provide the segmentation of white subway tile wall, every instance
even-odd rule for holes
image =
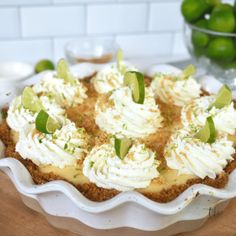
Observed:
[[[107,37],[115,39],[124,50],[127,58],[148,56],[157,57],[173,57],[178,56],[188,57],[188,53],[185,47],[182,34],[183,19],[180,12],[180,8],[181,0],[0,0],[0,60],[20,60],[35,63],[38,59],[47,58],[57,60],[64,55],[64,45],[71,39],[91,37]]]
[[[117,4],[95,5],[89,5],[87,8],[87,30],[88,34],[92,34],[113,33],[111,34],[128,33],[143,32],[146,30],[147,12],[147,5],[143,3],[139,4]]]
[[[83,6],[44,6],[42,7],[29,7],[20,9],[21,20],[22,26],[22,37],[52,37],[72,35],[80,35],[85,33],[85,7]]]

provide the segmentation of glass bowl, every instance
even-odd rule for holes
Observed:
[[[187,48],[195,63],[199,68],[202,74],[213,75],[217,79],[224,83],[228,84],[232,89],[236,90],[236,33],[226,33],[213,31],[206,29],[200,28],[194,25],[185,22],[184,27],[184,33],[185,41]]]
[[[118,48],[118,46],[114,39],[102,38],[81,38],[76,40],[70,41],[65,45],[65,53],[68,60],[71,64],[75,64],[79,63],[88,62],[97,64],[101,64],[109,62],[113,60],[115,55]]]

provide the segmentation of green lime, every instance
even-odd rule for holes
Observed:
[[[230,33],[234,32],[236,23],[235,22],[235,17],[232,10],[230,10],[228,6],[223,4],[219,4],[221,5],[216,6],[213,10],[208,21],[208,29],[219,32],[225,32]]]
[[[64,59],[60,59],[58,62],[57,67],[57,77],[58,77],[65,80],[66,81],[73,84],[74,82],[75,84],[75,79],[73,75],[71,73],[69,69],[69,67],[67,63]]]
[[[215,127],[214,122],[211,116],[207,118],[204,127],[197,132],[194,137],[201,140],[202,142],[206,143],[210,143],[210,144],[215,142],[216,136],[216,131]]]
[[[230,38],[223,37],[219,37],[217,38],[216,38],[211,41],[210,42],[207,48],[207,56],[210,58],[215,60],[229,62],[233,60],[235,56],[235,46],[233,40]]]
[[[43,60],[41,60],[38,62],[37,63],[35,66],[35,73],[39,73],[46,70],[53,70],[55,69],[54,64],[52,61],[45,59]]]
[[[145,93],[145,88],[144,77],[142,73],[135,71],[128,71],[130,72],[126,72],[124,76],[124,84],[130,87],[131,91],[132,91],[133,99],[135,103],[143,104],[144,103]]]
[[[28,109],[33,112],[38,112],[43,109],[43,106],[40,100],[37,95],[36,95],[31,87],[25,87],[22,94],[22,104],[25,109]]]
[[[221,3],[221,4],[216,5],[213,10],[212,13],[215,13],[221,11],[229,11],[233,12],[233,6],[232,6],[229,4],[225,3]]]
[[[223,85],[219,91],[216,96],[216,98],[214,102],[209,108],[210,110],[213,107],[215,107],[219,109],[220,109],[226,106],[230,105],[230,104],[232,100],[232,92],[230,88],[226,85]]]
[[[197,30],[193,30],[192,33],[192,42],[194,46],[198,48],[202,48],[206,47],[209,42],[210,38],[208,34],[202,32]],[[207,20],[205,19],[204,19],[197,21],[195,24],[197,27],[205,29],[207,28]]]
[[[180,77],[181,80],[185,80],[189,78],[190,76],[195,74],[196,72],[196,68],[191,64],[187,66],[182,72],[180,76]]]
[[[123,160],[124,158],[127,154],[132,145],[132,140],[131,140],[127,138],[120,139],[116,138],[115,139],[115,144],[114,142],[116,154],[119,158]]]
[[[52,118],[50,117],[48,113],[43,110],[41,110],[38,114],[36,118],[35,125],[36,123],[36,129],[41,132],[43,133],[50,134],[55,132],[56,130],[61,128],[61,127],[60,123],[56,121]]]
[[[119,48],[117,52],[116,59],[117,63],[117,67],[121,74],[125,74],[126,68],[124,64],[123,63],[123,53],[122,49]]]
[[[183,0],[181,7],[181,10],[184,17],[186,21],[191,22],[192,22],[199,19],[201,17],[208,11],[209,7],[209,6],[206,1],[207,0]]]
[[[212,7],[219,5],[221,2],[221,0],[206,0],[207,4]]]

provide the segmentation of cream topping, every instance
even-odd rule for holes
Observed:
[[[50,72],[43,77],[39,83],[33,86],[33,89],[35,93],[39,94],[43,93],[44,94],[48,94],[53,97],[60,106],[65,107],[72,106],[78,104],[82,104],[83,102],[87,97],[86,93],[86,89],[81,83],[79,80],[75,80],[75,83],[71,83],[64,80],[65,79],[57,78],[55,77],[54,73]]]
[[[17,96],[11,103],[9,107],[7,119],[7,122],[10,128],[17,132],[21,131],[24,127],[25,125],[29,125],[34,123],[37,115],[39,113],[35,113],[29,110],[30,109],[25,109],[22,104],[21,97],[22,96]],[[60,107],[55,101],[54,99],[50,99],[49,97],[45,96],[41,96],[40,99],[41,102],[46,111],[48,112],[50,116],[62,122],[65,120],[65,110]]]
[[[165,103],[169,103],[178,106],[182,106],[188,103],[192,100],[199,97],[201,92],[200,88],[200,84],[199,84],[191,77],[187,79],[183,80],[178,79],[178,76],[164,74],[158,73],[155,77],[151,84],[151,88],[152,88],[155,94],[155,96]]]
[[[217,138],[215,142],[211,144],[202,142],[198,139],[194,138],[192,134],[185,130],[180,130],[173,134],[165,148],[164,155],[166,159],[168,166],[173,169],[178,170],[179,174],[191,174],[199,177],[203,179],[208,176],[213,179],[215,179],[217,175],[223,172],[223,168],[227,165],[228,161],[233,160],[232,156],[235,152],[235,149],[233,147],[233,142],[228,140],[226,135],[220,136]]]
[[[108,189],[115,189],[121,191],[125,191],[132,190],[138,188],[144,188],[149,186],[152,179],[158,177],[159,173],[157,170],[159,163],[156,159],[155,154],[150,149],[146,148],[144,144],[134,144],[130,149],[127,155],[122,160],[116,155],[115,150],[113,142],[94,147],[87,157],[85,158],[83,170],[83,174],[88,177],[91,182],[95,183],[98,187],[102,187]]]
[[[127,87],[123,87],[113,91],[106,101],[100,99],[97,103],[95,108],[96,112],[96,123],[101,129],[110,134],[136,138],[139,137],[143,137],[153,133],[160,127],[163,119],[160,112],[158,105],[156,105],[154,97],[152,92],[150,89],[146,89],[145,96],[144,104],[138,104],[133,101],[132,96],[131,90]]]
[[[111,64],[113,65],[108,65],[104,67],[104,68],[97,72],[97,74],[92,78],[91,82],[93,83],[94,87],[97,92],[102,94],[107,93],[122,86],[123,84],[123,78],[124,78],[122,74],[118,69],[116,64]],[[127,70],[134,70],[136,71],[137,69],[133,67],[128,67]]]
[[[232,135],[235,134],[236,126],[236,109],[235,111],[233,102],[228,106],[226,106],[220,109],[213,107],[210,110],[208,109],[215,99],[215,95],[211,95],[213,96],[205,96],[192,101],[192,102],[186,105],[182,108],[181,117],[182,123],[184,127],[199,126],[203,126],[205,123],[206,119],[208,116],[212,116],[215,124],[216,129],[220,132],[227,133]]]
[[[45,134],[38,132],[32,127],[27,127],[24,131],[20,132],[18,144],[17,142],[16,147],[16,151],[25,159],[29,159],[33,161],[36,165],[52,165],[56,167],[63,168],[66,166],[76,165],[77,161],[83,158],[87,150],[87,143],[88,137],[83,128],[77,128],[73,122],[69,122],[60,129],[61,130],[57,130],[52,134]]]

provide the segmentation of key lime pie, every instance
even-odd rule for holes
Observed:
[[[122,59],[122,51],[118,51],[117,63],[104,68],[92,77],[81,80],[74,77],[63,58],[58,62],[57,71],[43,74],[41,80],[33,86],[24,88],[22,94],[14,99],[7,108],[2,110],[3,118],[0,125],[0,138],[5,146],[5,155],[15,158],[22,162],[30,172],[35,183],[41,184],[54,180],[64,180],[72,184],[87,198],[94,201],[103,201],[111,198],[123,191],[136,190],[154,201],[167,202],[175,198],[190,186],[196,183],[201,183],[218,188],[222,188],[227,184],[229,175],[236,167],[235,142],[236,138],[236,113],[235,104],[232,100],[231,90],[224,84],[217,94],[208,94],[201,90],[200,86],[194,79],[195,70],[193,66],[188,67],[178,74],[158,74],[153,78],[146,77],[136,68],[127,66]]]

